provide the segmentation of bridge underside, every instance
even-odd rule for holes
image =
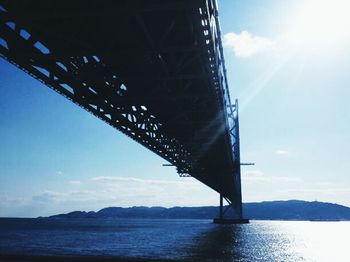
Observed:
[[[73,1],[63,0],[58,1],[36,0],[0,0],[0,55],[59,93],[90,112],[176,166],[180,175],[190,175],[217,191],[232,203],[240,214],[241,195],[237,106],[231,105],[225,72],[217,13],[216,3],[209,0],[111,0],[97,1],[77,0]]]

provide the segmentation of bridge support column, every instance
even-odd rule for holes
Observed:
[[[220,219],[223,219],[224,215],[223,206],[223,197],[220,193]]]
[[[242,213],[242,203],[240,203],[238,208],[238,212],[237,213],[237,208],[234,207],[233,204],[228,201],[227,201],[229,205],[225,207],[223,204],[223,201],[224,197],[220,194],[220,199],[219,216],[218,218],[214,218],[213,221],[214,224],[244,224],[249,223],[248,219],[243,218]],[[228,212],[238,214],[238,216],[237,217],[231,216],[226,216],[225,218],[225,214]]]

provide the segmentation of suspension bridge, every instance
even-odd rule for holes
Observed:
[[[180,176],[191,176],[208,186],[220,194],[220,215],[214,222],[220,223],[233,222],[248,222],[243,218],[242,210],[238,110],[238,103],[231,101],[229,91],[222,45],[217,1],[211,0],[77,0],[73,1],[21,0],[0,0],[0,56],[7,60],[60,94],[99,118],[164,159],[171,165],[175,166]],[[228,219],[225,214],[229,208],[231,214]],[[223,199],[228,202],[228,206],[224,206]]]

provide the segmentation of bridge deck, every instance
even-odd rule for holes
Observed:
[[[223,61],[216,3],[209,0],[113,0],[95,1],[77,0],[73,1],[21,0],[0,0],[0,7],[0,51],[1,55],[50,87],[100,118],[176,166],[180,174],[189,174],[223,195],[232,202],[241,204],[239,163],[238,131],[227,116],[233,113],[230,103]]]

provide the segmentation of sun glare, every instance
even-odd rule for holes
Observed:
[[[293,44],[299,48],[303,48],[315,50],[331,48],[335,48],[339,45],[343,44],[350,39],[350,0],[307,0],[302,2],[293,17],[291,23],[289,33],[289,39]]]

